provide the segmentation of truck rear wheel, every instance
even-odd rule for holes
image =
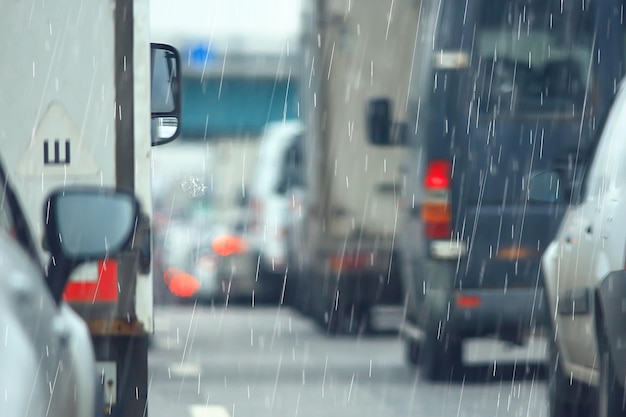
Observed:
[[[414,367],[418,365],[420,357],[421,346],[419,342],[411,340],[406,341],[405,349],[407,362]]]
[[[326,325],[327,334],[332,335],[356,335],[366,333],[370,331],[370,306],[357,303],[339,303],[336,308],[334,301],[324,314],[324,321]]]

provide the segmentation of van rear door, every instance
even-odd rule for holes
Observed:
[[[451,94],[445,90],[456,80],[451,73],[440,72],[435,78],[435,91],[441,91],[440,97],[435,99],[452,117],[448,120],[441,120],[439,126],[444,126],[447,142],[429,143],[431,163],[439,155],[447,154],[450,160],[450,203],[452,236],[467,243],[467,255],[461,259],[455,286],[462,288],[518,288],[538,285],[540,256],[554,235],[566,205],[532,203],[527,200],[527,189],[530,173],[538,170],[559,168],[570,178],[581,168],[578,163],[584,156],[593,136],[592,114],[597,109],[590,105],[593,70],[591,66],[594,34],[592,12],[578,7],[559,9],[560,2],[531,2],[511,0],[495,2],[484,1],[481,10],[472,17],[476,23],[472,32],[472,46],[468,53],[467,71],[457,71],[458,94]]]

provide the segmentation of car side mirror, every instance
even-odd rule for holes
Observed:
[[[180,70],[180,55],[174,47],[164,44],[151,43],[151,128],[152,142],[153,146],[165,144],[171,142],[178,136],[180,129],[181,99]]]
[[[557,171],[542,171],[531,175],[528,188],[529,201],[544,203],[554,203],[562,201],[563,189],[561,179],[561,174]]]
[[[44,247],[49,250],[51,257],[48,269],[47,281],[55,301],[60,302],[71,273],[77,266],[86,262],[115,257],[129,246],[133,238],[139,218],[139,204],[132,193],[90,187],[68,188],[51,193],[45,202],[43,215],[44,225]]]

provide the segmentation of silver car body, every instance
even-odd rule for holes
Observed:
[[[91,338],[85,322],[64,302],[57,303],[50,292],[31,232],[14,193],[5,179],[0,165],[0,222],[0,317],[0,332],[2,339],[0,343],[0,383],[0,415],[4,417],[50,416],[75,417],[91,416],[103,410],[98,396],[103,388],[97,381],[97,372]]]
[[[588,165],[583,178],[581,200],[569,208],[562,222],[557,236],[544,253],[542,260],[542,269],[553,328],[556,332],[563,373],[567,376],[583,383],[597,385],[599,361],[596,337],[595,312],[594,301],[597,288],[610,271],[623,269],[625,264],[626,230],[626,218],[620,214],[626,212],[626,143],[623,139],[626,129],[626,90],[622,84],[607,120],[593,158]]]
[[[0,281],[0,330],[4,341],[0,345],[0,391],[4,393],[0,406],[0,416],[87,416],[95,414],[96,376],[95,361],[89,333],[85,324],[70,307],[63,303],[58,307],[50,294],[44,280],[44,275],[33,254],[29,256],[6,231],[0,231],[0,268],[3,272]]]

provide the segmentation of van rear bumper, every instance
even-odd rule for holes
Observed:
[[[542,288],[524,288],[522,289],[482,289],[458,291],[452,291],[450,298],[450,319],[448,323],[450,331],[463,337],[482,336],[494,334],[500,334],[504,336],[518,337],[536,326],[543,324],[547,314]]]
[[[452,333],[461,338],[478,337],[496,335],[499,339],[517,342],[521,341],[537,327],[542,327],[547,319],[548,310],[545,304],[542,288],[523,288],[521,289],[508,289],[505,293],[504,289],[477,289],[448,292],[440,290],[431,290],[429,294],[430,304],[434,310],[435,316],[441,318],[429,325],[437,327],[440,321],[444,323],[448,332]],[[418,340],[426,324],[418,325],[413,318],[406,317],[401,333],[405,338]]]

